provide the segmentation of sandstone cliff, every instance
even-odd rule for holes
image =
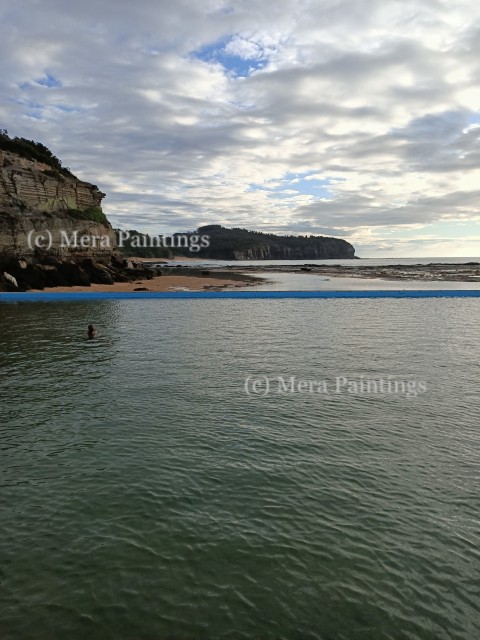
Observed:
[[[279,243],[273,242],[270,244],[261,244],[247,249],[235,250],[228,254],[226,259],[244,260],[313,260],[336,259],[352,259],[356,256],[354,247],[342,239],[320,237],[312,241],[303,243],[303,246],[283,246]]]
[[[93,257],[97,259],[110,256],[116,245],[115,235],[101,208],[101,202],[104,195],[96,186],[79,180],[67,170],[60,170],[48,163],[39,161],[5,149],[0,149],[0,258],[31,257],[36,253],[35,248],[48,249],[50,254],[60,257]],[[74,240],[85,237],[93,239],[82,246]]]

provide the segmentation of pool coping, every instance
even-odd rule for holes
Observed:
[[[64,292],[60,293],[50,292],[0,292],[0,303],[26,302],[80,301],[103,300],[187,299],[303,299],[360,299],[397,298],[475,298],[480,297],[480,290],[464,290],[370,290],[348,291],[208,291],[133,292]]]

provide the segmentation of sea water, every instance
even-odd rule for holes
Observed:
[[[0,636],[1,640],[214,639],[476,639],[480,633],[478,578],[480,537],[479,362],[478,322],[480,301],[475,299],[369,300],[141,300],[0,305]],[[85,330],[90,323],[97,325],[98,337],[88,341]]]

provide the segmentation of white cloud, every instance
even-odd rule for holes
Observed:
[[[209,0],[203,3],[136,1],[70,4],[67,10],[60,0],[29,3],[29,11],[3,6],[0,10],[0,52],[5,70],[1,78],[0,129],[46,143],[77,175],[97,183],[106,192],[105,211],[117,225],[164,233],[213,221],[273,231],[303,232],[324,229],[359,240],[363,249],[401,251],[406,243],[389,235],[389,229],[405,228],[413,244],[427,251],[428,243],[420,238],[421,224],[442,225],[447,220],[474,220],[479,216],[480,152],[479,144],[480,98],[476,80],[480,71],[480,8],[470,2],[449,3],[445,0],[371,0],[283,0],[266,4],[246,0],[237,3]],[[287,174],[310,174],[319,180],[329,179],[333,200],[323,201],[308,193],[289,194],[289,198],[276,198],[249,186],[271,181],[288,190]],[[246,62],[242,78],[219,57],[201,60],[195,53],[208,46],[224,47],[224,52]],[[262,60],[263,68],[249,68],[249,62]],[[50,76],[52,86],[37,83]]]
[[[247,39],[242,38],[236,35],[226,44],[225,49],[226,53],[233,56],[237,56],[245,60],[250,60],[262,58],[262,50],[257,43]]]

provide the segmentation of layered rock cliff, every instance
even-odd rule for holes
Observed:
[[[231,256],[224,259],[247,260],[312,260],[335,259],[352,259],[356,256],[354,247],[344,240],[333,238],[319,237],[314,240],[307,241],[301,246],[283,246],[279,243],[268,243],[241,250],[235,250],[231,252]]]
[[[101,202],[104,195],[96,186],[79,180],[67,170],[60,170],[50,164],[0,148],[0,259],[22,256],[28,258],[43,250],[59,257],[93,257],[97,259],[110,256],[116,245],[115,235],[101,208]]]
[[[10,138],[6,131],[0,130],[0,291],[17,291],[55,286],[88,285],[92,283],[110,284],[117,280],[128,280],[134,277],[150,275],[130,270],[126,272],[123,257],[115,254],[117,246],[115,234],[100,205],[104,195],[95,185],[79,180],[42,144],[22,138]]]

